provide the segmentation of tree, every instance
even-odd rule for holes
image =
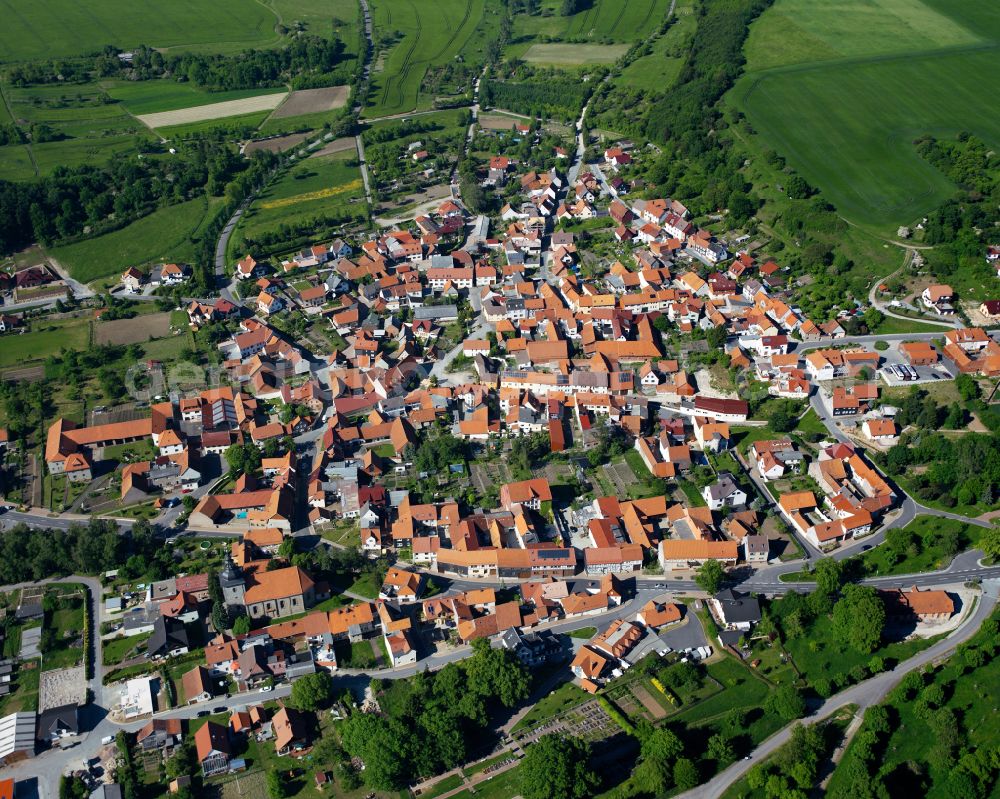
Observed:
[[[724,577],[724,571],[719,561],[712,559],[707,560],[698,568],[695,579],[696,583],[706,592],[713,595],[720,590]]]
[[[721,326],[717,326],[709,329],[706,334],[706,341],[709,347],[714,350],[723,350],[726,343],[727,337],[726,327]]]
[[[332,679],[326,671],[321,671],[301,677],[293,682],[291,694],[291,702],[297,709],[307,711],[315,711],[327,703],[332,693],[333,688]]]
[[[244,615],[239,615],[233,622],[232,631],[235,636],[246,635],[250,630],[250,620],[248,616]]]
[[[817,590],[827,595],[834,595],[838,593],[844,581],[843,569],[841,563],[831,558],[821,558],[814,567],[813,575],[817,585]]]
[[[354,712],[341,727],[341,739],[345,749],[350,754],[361,758],[365,765],[363,776],[367,785],[375,790],[397,791],[404,785],[409,773],[406,760],[407,750],[407,731],[399,723],[380,715],[372,713]]]
[[[677,788],[683,791],[695,788],[700,782],[699,774],[696,766],[693,761],[687,758],[679,758],[674,765],[673,774],[674,782]]]
[[[589,746],[579,739],[560,735],[545,735],[529,748],[519,767],[520,792],[524,799],[586,799],[593,795],[598,783],[597,777],[588,765]]]
[[[800,692],[794,687],[790,685],[782,685],[768,694],[764,704],[765,710],[778,716],[787,721],[797,719],[804,715],[805,709],[805,702]]]
[[[466,669],[469,690],[486,697],[495,696],[506,707],[512,707],[527,697],[529,692],[530,676],[513,654],[509,650],[492,648],[487,639],[479,639],[473,642],[473,656],[467,660]]]
[[[1000,560],[1000,527],[994,526],[984,532],[980,539],[980,546],[987,558],[993,561]]]
[[[261,460],[261,452],[253,443],[233,444],[225,451],[225,458],[233,474],[243,473],[248,474],[254,474],[260,466]]]
[[[636,783],[642,787],[646,793],[653,795],[661,793],[670,785],[674,760],[683,750],[683,743],[673,732],[661,726],[641,736],[641,761],[635,769],[634,776]]]
[[[770,416],[768,420],[768,425],[774,432],[788,432],[795,429],[797,418],[782,406],[777,408]]]
[[[266,779],[267,792],[270,799],[284,799],[287,795],[287,787],[281,772],[277,769],[268,769]]]
[[[843,590],[843,596],[835,605],[833,611],[833,625],[835,636],[844,643],[865,654],[871,654],[879,647],[886,618],[885,606],[873,588],[849,583]]]
[[[869,308],[864,312],[863,317],[866,326],[870,332],[873,332],[881,325],[885,318],[882,312],[873,306]]]

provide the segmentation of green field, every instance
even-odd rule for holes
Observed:
[[[689,7],[676,9],[677,19],[665,34],[652,43],[651,52],[636,59],[613,79],[616,85],[648,91],[663,91],[675,82],[686,60],[686,52],[698,22]]]
[[[798,0],[780,0],[753,25],[747,45],[748,71],[729,95],[767,144],[779,152],[806,180],[821,189],[847,219],[892,233],[899,224],[911,224],[957,190],[945,176],[917,155],[911,142],[924,133],[948,138],[965,129],[992,144],[1000,144],[1000,124],[995,115],[982,113],[1000,80],[1000,12],[986,4],[960,6],[955,0],[849,0],[834,6]]]
[[[589,64],[612,64],[627,51],[629,45],[599,45],[589,44],[583,45],[559,43],[533,44],[525,53],[523,58],[530,63],[555,66],[579,66]]]
[[[105,161],[115,153],[133,148],[138,137],[148,137],[148,132],[118,103],[109,100],[100,87],[93,84],[58,86],[36,86],[29,88],[4,87],[3,92],[12,114],[26,134],[32,125],[43,124],[50,127],[58,140],[27,145],[0,147],[0,179],[28,179],[49,173],[58,166],[70,166]]]
[[[19,335],[4,336],[3,345],[0,349],[0,368],[8,368],[28,365],[59,353],[62,348],[69,348],[83,350],[87,348],[90,338],[90,319],[85,317],[54,320],[43,319],[32,323],[30,332]]]
[[[211,131],[218,132],[223,131],[239,137],[246,130],[250,135],[254,135],[254,131],[261,126],[271,113],[270,111],[260,111],[246,114],[200,121],[158,128],[157,133],[167,139],[176,138],[182,138]]]
[[[195,243],[192,239],[198,228],[207,218],[208,202],[204,197],[183,203],[165,207],[119,230],[91,239],[52,249],[51,255],[70,271],[75,278],[84,282],[120,274],[128,266],[164,262],[188,262],[194,257]]]
[[[469,42],[483,14],[485,0],[438,0],[432,3],[418,3],[411,0],[376,0],[371,3],[374,25],[378,36],[385,37],[402,34],[384,54],[380,55],[373,68],[369,106],[364,113],[368,116],[379,116],[405,112],[421,107],[429,107],[433,98],[420,96],[420,86],[427,68],[449,63]]]
[[[339,211],[343,211],[364,195],[359,168],[347,163],[358,156],[351,150],[327,156],[310,158],[294,166],[279,180],[260,194],[243,218],[238,232],[251,237],[286,223],[291,224],[315,217],[334,215]]]
[[[267,5],[271,7],[285,25],[289,25],[294,22],[304,23],[309,34],[314,35],[327,36],[332,30],[344,43],[346,52],[354,55],[358,53],[359,32],[357,23],[360,7],[357,0],[265,0]]]
[[[107,94],[119,101],[132,114],[136,116],[224,102],[275,93],[286,92],[285,88],[258,88],[219,92],[212,92],[188,82],[182,83],[167,79],[149,80],[151,81],[131,82],[121,81],[104,84]]]
[[[813,0],[778,0],[752,28],[745,47],[748,71],[755,71],[792,64],[841,59],[912,53],[947,47],[962,47],[983,42],[980,36],[951,17],[918,0],[842,0],[836,3],[818,3]]]
[[[114,0],[94,0],[84,3],[55,0],[27,3],[10,0],[0,0],[0,61],[11,62],[85,55],[111,43],[127,49],[142,43],[158,47],[178,47],[208,45],[215,50],[237,51],[247,47],[265,45],[275,41],[276,15],[263,4],[249,0],[219,0],[210,4],[193,0],[172,0],[168,3],[156,3],[149,0],[121,3]]]
[[[564,17],[560,12],[562,3],[557,0],[542,0],[542,14],[538,16],[520,15],[515,18],[513,42],[525,37],[545,36],[550,38],[579,41],[632,42],[645,37],[658,28],[670,6],[669,0],[595,0],[578,13]]]

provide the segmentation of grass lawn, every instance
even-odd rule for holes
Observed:
[[[675,481],[678,487],[684,494],[691,506],[699,507],[706,506],[707,504],[699,489],[694,483],[687,479],[679,476]]]
[[[328,540],[346,547],[351,548],[360,546],[360,532],[357,524],[349,521],[342,521],[330,526],[324,527],[322,533],[322,537]]]
[[[951,137],[964,129],[995,145],[1000,143],[1000,120],[976,111],[1000,79],[1000,66],[988,46],[1000,40],[1000,16],[985,3],[957,11],[937,2],[938,11],[917,0],[851,0],[836,7],[802,0],[780,0],[754,24],[746,48],[749,70],[730,94],[730,100],[746,114],[753,127],[810,183],[819,187],[845,217],[892,235],[897,225],[910,223],[954,193],[957,187],[915,152],[911,142],[923,133]]]
[[[204,197],[162,208],[122,229],[91,239],[52,249],[51,253],[76,279],[85,282],[122,273],[130,265],[140,266],[158,262],[190,262],[194,257],[196,244],[192,237],[204,221],[208,212],[208,202]]]
[[[84,316],[57,320],[42,318],[31,322],[31,332],[18,335],[4,336],[3,345],[0,349],[0,368],[20,366],[43,360],[51,355],[57,355],[63,348],[83,350],[88,348],[90,339],[91,321],[89,317]]]
[[[519,767],[513,767],[483,782],[477,784],[474,791],[467,789],[453,795],[452,799],[470,799],[474,796],[478,799],[508,799],[519,794],[521,789]]]
[[[358,642],[337,642],[335,650],[339,667],[343,668],[366,669],[373,668],[378,664],[370,640],[366,639]]]
[[[378,596],[379,588],[382,586],[376,584],[376,574],[369,572],[361,574],[346,590],[347,592],[360,595],[368,599],[374,599]]]
[[[983,528],[954,520],[929,516],[918,516],[903,529],[917,535],[920,540],[920,552],[914,555],[907,554],[897,562],[893,562],[888,549],[883,545],[855,557],[851,561],[859,561],[864,575],[881,576],[900,574],[913,574],[946,568],[952,559],[934,539],[936,534],[944,532],[956,533],[960,536],[963,550],[972,548],[978,545]]]
[[[811,434],[815,434],[823,436],[829,436],[829,431],[818,416],[814,409],[810,408],[796,423],[796,432],[806,435]]]
[[[41,671],[39,659],[32,659],[19,664],[16,670],[11,693],[0,699],[0,717],[19,711],[26,711],[37,710],[38,706],[40,675]]]
[[[102,658],[104,666],[112,666],[132,657],[142,654],[145,650],[145,645],[152,633],[145,633],[135,636],[114,638],[103,642]]]
[[[536,703],[514,727],[512,731],[523,730],[537,725],[543,721],[576,707],[591,698],[588,694],[572,682],[566,682],[561,685]]]
[[[238,51],[247,47],[265,45],[275,41],[274,25],[278,21],[274,12],[264,4],[247,4],[239,0],[223,0],[210,4],[189,0],[177,0],[164,7],[147,3],[123,5],[112,0],[96,0],[85,5],[61,0],[27,6],[3,0],[0,10],[5,22],[0,33],[0,61],[9,62],[78,56],[97,51],[112,41],[124,47],[142,42],[154,47],[203,47],[216,51]]]
[[[454,790],[463,784],[463,779],[461,775],[457,774],[453,774],[441,780],[425,792],[420,794],[422,799],[433,799],[444,793]]]
[[[462,769],[464,773],[470,777],[483,771],[489,767],[504,760],[508,759],[513,755],[506,751],[484,760],[472,767]]]
[[[883,658],[889,666],[902,661],[933,644],[936,639],[920,639],[884,645],[869,656],[837,641],[833,631],[832,619],[826,615],[815,620],[805,635],[787,640],[784,646],[805,679],[813,684],[822,677],[831,680],[842,679],[844,685],[854,682],[848,675],[856,666],[866,666],[873,656],[877,655]]]
[[[81,644],[84,622],[84,597],[74,597],[67,600],[68,606],[45,613],[44,627],[53,630],[53,648],[43,654],[43,670],[48,671],[77,665],[82,661],[83,651]],[[60,589],[59,593],[65,593],[67,589]]]
[[[944,333],[947,329],[940,325],[936,325],[918,320],[906,320],[885,316],[882,322],[877,328],[876,333],[888,335],[893,334],[903,334],[921,332],[939,332]]]
[[[120,462],[132,462],[148,460],[154,457],[157,453],[151,439],[146,439],[136,442],[109,446],[104,448],[104,459],[113,460]]]
[[[597,634],[597,627],[589,626],[569,632],[569,636],[573,638],[589,640]]]

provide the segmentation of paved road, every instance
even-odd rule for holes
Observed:
[[[966,621],[946,638],[911,658],[904,661],[891,671],[876,676],[829,698],[808,717],[808,721],[818,721],[828,717],[839,709],[852,704],[856,705],[862,710],[879,703],[906,674],[947,656],[960,644],[972,637],[992,612],[997,602],[997,583],[990,583],[979,600],[976,607]],[[789,740],[796,722],[787,726],[761,744],[755,751],[751,760],[739,760],[707,783],[681,795],[686,799],[718,799],[734,783],[742,777],[758,762],[764,760]]]
[[[253,195],[237,208],[232,217],[228,220],[221,233],[216,246],[214,264],[215,268],[216,282],[221,297],[237,305],[241,304],[239,300],[233,296],[233,291],[235,280],[227,277],[225,268],[226,254],[228,243],[243,213],[252,201]]]
[[[929,316],[918,319],[895,312],[890,305],[879,300],[878,295],[878,286],[888,282],[900,272],[909,267],[912,262],[915,253],[915,249],[911,247],[905,247],[904,265],[885,278],[874,281],[869,292],[869,303],[886,316],[910,322],[922,322],[947,328],[954,328],[964,326],[960,319],[950,320],[937,319]]]

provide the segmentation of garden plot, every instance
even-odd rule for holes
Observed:
[[[350,92],[350,86],[336,86],[332,87],[292,91],[274,112],[271,118],[285,118],[335,110],[346,105]]]
[[[124,345],[147,341],[152,338],[162,338],[170,333],[170,311],[152,314],[142,315],[134,318],[115,320],[98,324],[94,335],[98,344]]]

